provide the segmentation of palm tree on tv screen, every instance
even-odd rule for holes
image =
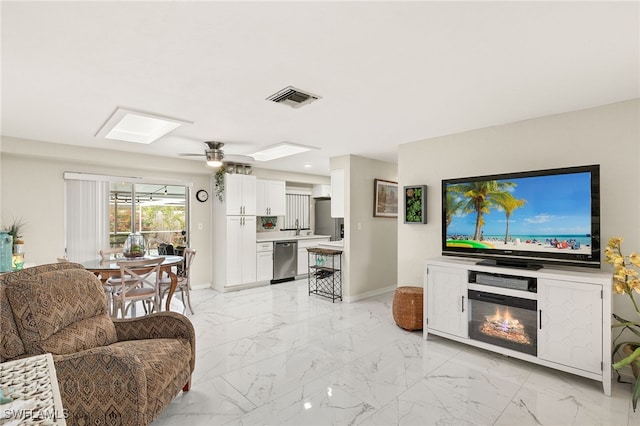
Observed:
[[[509,212],[508,217],[510,216],[514,209],[521,206],[513,196],[509,190],[517,185],[512,182],[508,182],[492,180],[490,181],[479,181],[455,185],[450,188],[453,193],[461,194],[464,198],[460,211],[464,214],[476,213],[476,222],[473,240],[479,241],[481,237],[482,227],[485,224],[483,215],[490,213],[491,207],[497,207]]]
[[[446,193],[446,222],[445,226],[448,227],[452,221],[454,216],[458,214],[461,210],[463,205],[463,201],[449,188]]]
[[[523,206],[527,201],[523,199],[519,200],[514,198],[510,193],[509,197],[505,197],[501,200],[500,207],[504,210],[506,218],[506,225],[504,242],[506,245],[508,241],[509,231],[509,220],[512,214],[515,209]]]

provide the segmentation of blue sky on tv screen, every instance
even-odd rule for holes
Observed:
[[[525,205],[514,210],[509,220],[509,235],[524,236],[582,235],[591,233],[591,205],[590,172],[571,174],[540,176],[500,180],[507,182],[512,182],[517,185],[511,190],[513,196],[519,200],[526,200]],[[482,229],[485,236],[504,235],[505,231],[506,219],[504,211],[492,208],[489,214],[483,214],[485,223]],[[474,212],[463,216],[455,216],[447,230],[448,235],[474,235],[476,215]]]

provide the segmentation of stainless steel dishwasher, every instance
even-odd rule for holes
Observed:
[[[274,264],[273,271],[274,275],[271,284],[294,280],[297,273],[297,256],[298,252],[297,247],[297,241],[276,241],[274,244],[274,249],[273,260]]]

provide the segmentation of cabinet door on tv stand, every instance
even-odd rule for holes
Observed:
[[[545,360],[595,373],[601,373],[602,351],[602,286],[575,282],[571,282],[547,279],[538,279],[538,307],[539,311],[538,338],[538,357]]]
[[[437,267],[439,266],[428,266],[426,297],[426,313],[428,322],[427,329],[445,332],[460,337],[467,338],[468,334],[467,271],[463,269]]]

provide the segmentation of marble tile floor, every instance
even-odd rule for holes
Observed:
[[[601,383],[474,348],[434,336],[425,341],[421,332],[407,332],[396,326],[391,313],[393,292],[353,303],[335,302],[307,293],[306,279],[230,293],[207,290],[192,292],[195,314],[190,316],[197,334],[197,358],[190,391],[180,393],[154,422],[154,426],[177,425],[494,425],[498,426],[531,425],[640,425],[640,411],[633,413],[630,401],[630,385],[613,383],[612,397],[604,396]],[[182,310],[178,300],[172,307]]]

